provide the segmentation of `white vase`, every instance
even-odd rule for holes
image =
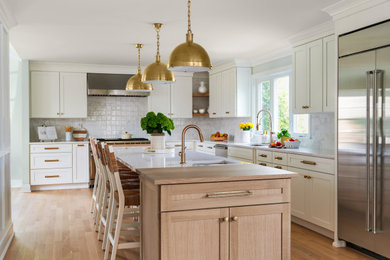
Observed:
[[[208,91],[207,86],[206,88],[205,83],[206,82],[202,81],[201,80],[200,85],[198,89],[198,92],[202,94],[207,93]]]
[[[158,133],[155,133],[151,134],[151,148],[157,150],[164,150],[165,148],[165,135],[163,132],[162,134]]]
[[[242,130],[240,134],[239,143],[250,143],[251,138],[251,134],[250,130]]]

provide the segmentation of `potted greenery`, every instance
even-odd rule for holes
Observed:
[[[284,141],[288,141],[289,140],[291,136],[288,130],[283,128],[282,128],[280,132],[277,135],[278,139],[280,139],[282,144],[283,145],[284,145]]]
[[[142,130],[146,130],[148,134],[151,134],[151,149],[161,150],[165,149],[165,136],[164,131],[171,135],[171,130],[175,129],[172,119],[168,118],[168,117],[161,113],[157,113],[157,115],[153,112],[148,112],[145,117],[141,118],[141,126]]]

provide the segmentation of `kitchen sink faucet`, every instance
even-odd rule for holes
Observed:
[[[256,126],[256,130],[259,131],[259,116],[261,112],[264,112],[269,114],[269,124],[270,140],[270,146],[272,143],[272,115],[270,111],[269,110],[261,109],[263,110],[259,110],[257,114],[256,120],[257,122]]]
[[[184,164],[186,163],[185,150],[185,135],[188,129],[192,128],[197,130],[197,131],[199,135],[200,141],[203,142],[204,140],[203,135],[200,128],[197,126],[192,124],[190,125],[185,126],[182,132],[182,139],[181,148],[181,152],[179,153],[181,157],[181,161],[180,164]]]

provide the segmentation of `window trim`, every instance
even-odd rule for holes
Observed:
[[[290,116],[289,125],[290,133],[295,137],[305,138],[306,137],[311,137],[311,117],[309,113],[308,120],[308,134],[302,133],[294,133],[294,115],[292,112],[293,92],[292,85],[292,71],[291,67],[283,67],[278,70],[276,69],[267,71],[263,73],[253,75],[252,78],[253,86],[252,93],[254,93],[252,100],[252,121],[257,123],[256,118],[257,113],[260,109],[259,105],[259,84],[264,81],[270,81],[270,87],[271,91],[270,98],[272,100],[271,105],[271,112],[274,117],[274,113],[275,115],[274,100],[275,95],[274,80],[277,78],[285,76],[289,76],[289,118]],[[273,128],[274,133],[276,129],[277,128]]]

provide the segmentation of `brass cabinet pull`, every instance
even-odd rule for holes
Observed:
[[[236,222],[238,222],[238,217],[237,216],[233,216],[231,219],[231,221]]]
[[[45,147],[44,150],[57,150],[60,148],[58,147]]]
[[[61,113],[61,115],[64,115],[64,113]]]
[[[306,175],[304,175],[304,178],[307,179],[311,179],[313,177]]]
[[[57,115],[60,115],[60,113],[57,113]]]
[[[206,194],[206,198],[217,198],[234,197],[238,197],[254,195],[252,194],[254,193],[248,190],[246,191],[231,191],[221,192],[217,192]]]
[[[263,166],[267,166],[267,164],[265,163],[259,163],[259,165]]]
[[[276,166],[273,168],[282,169],[282,167],[280,166]]]
[[[265,157],[269,157],[265,154],[261,154],[260,157],[267,158]]]
[[[198,145],[198,147],[203,147],[203,145]]]
[[[214,115],[216,115],[216,112],[211,113]]]
[[[227,217],[223,217],[225,218],[221,218],[220,221],[223,222],[228,222],[229,220],[229,218]]]
[[[213,149],[213,147],[211,147],[209,146],[209,147],[206,148]]]
[[[281,157],[275,157],[276,160],[283,160],[283,158]]]
[[[303,108],[301,109],[308,109],[310,107],[306,105],[301,107]]]
[[[181,144],[176,144],[175,147],[181,147]]]
[[[301,163],[309,165],[313,165],[313,166],[317,165],[317,163],[312,161],[302,160]]]
[[[226,114],[230,114],[230,112],[225,112]]]
[[[45,160],[45,162],[59,162],[59,160],[57,159],[53,160]]]
[[[61,176],[57,175],[48,175],[50,176],[45,176],[45,178],[58,178]]]
[[[84,144],[78,144],[78,147],[84,147]]]

